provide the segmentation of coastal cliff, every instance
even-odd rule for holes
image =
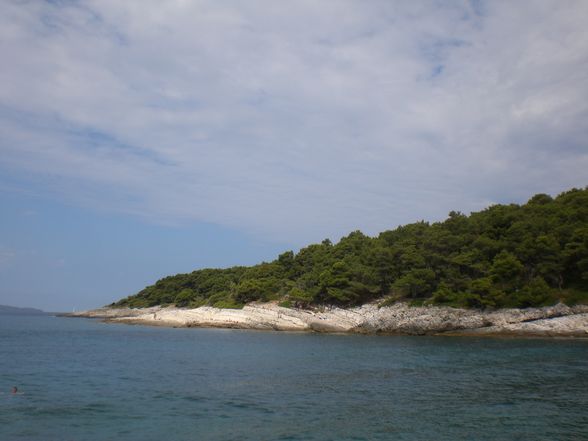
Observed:
[[[173,327],[206,327],[290,331],[304,331],[346,333],[426,335],[438,334],[455,335],[507,335],[561,337],[588,337],[588,305],[579,305],[572,307],[560,304],[551,307],[486,311],[435,306],[412,307],[404,303],[381,307],[374,303],[352,308],[297,309],[280,307],[275,303],[252,303],[241,309],[221,309],[208,306],[190,309],[172,307],[130,308],[103,308],[66,315],[70,317],[100,318],[108,322]]]

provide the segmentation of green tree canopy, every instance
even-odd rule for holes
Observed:
[[[371,238],[360,231],[352,232],[335,243],[328,239],[301,249],[282,253],[275,260],[248,267],[235,267],[223,269],[202,269],[190,273],[166,277],[113,305],[136,307],[172,304],[182,307],[192,307],[204,304],[235,307],[254,301],[282,300],[302,307],[323,304],[350,306],[388,297],[422,303],[484,308],[539,306],[560,301],[588,303],[588,189],[573,189],[554,197],[543,194],[534,195],[526,204],[495,205],[469,215],[452,210],[445,221],[432,224],[422,221],[402,226]]]

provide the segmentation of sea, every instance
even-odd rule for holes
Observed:
[[[69,441],[282,440],[588,440],[588,341],[575,339],[543,339],[339,335],[215,329],[183,329],[106,324],[96,320],[37,316],[0,316],[0,441]],[[11,387],[18,386],[19,394],[11,395]]]

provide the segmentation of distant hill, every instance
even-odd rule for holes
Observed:
[[[39,309],[29,308],[24,308],[8,306],[4,305],[0,305],[0,315],[44,315],[47,313]]]

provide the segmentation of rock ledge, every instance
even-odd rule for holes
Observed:
[[[505,309],[494,311],[483,311],[434,306],[420,307],[411,307],[404,303],[380,308],[377,304],[368,304],[349,309],[329,308],[310,310],[283,308],[274,303],[247,304],[243,309],[220,309],[206,306],[194,309],[187,309],[171,307],[157,307],[137,309],[123,308],[104,308],[68,314],[64,316],[75,317],[102,318],[109,322],[174,327],[209,327],[265,330],[381,334],[427,335],[434,334],[459,335],[507,335],[561,337],[588,337],[588,305],[568,306],[561,304],[549,307],[522,309]]]

